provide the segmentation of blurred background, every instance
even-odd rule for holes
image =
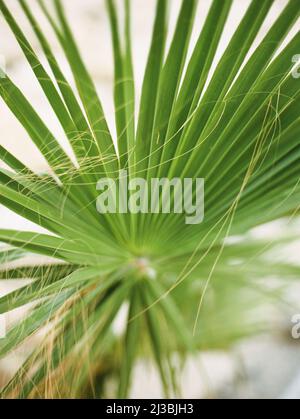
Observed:
[[[272,310],[272,304],[279,304],[275,297],[271,303],[271,310],[261,311],[260,316],[269,326],[270,331],[242,341],[225,351],[212,350],[203,352],[188,361],[184,369],[182,380],[183,397],[192,398],[213,397],[230,398],[300,398],[300,340],[292,337],[292,317],[300,311],[300,275],[298,284],[291,284],[284,293],[285,303],[283,310]],[[65,0],[64,3],[75,35],[85,61],[96,84],[112,131],[114,133],[114,120],[112,91],[113,81],[113,63],[109,28],[104,0]],[[0,15],[0,55],[9,75],[22,90],[39,113],[69,152],[64,136],[13,36]],[[0,101],[0,143],[35,171],[43,172],[47,170],[47,165],[22,128],[7,108]],[[156,0],[133,0],[133,36],[136,84],[138,93],[140,91],[150,38]],[[152,365],[142,360],[137,367],[131,396],[136,398],[145,397],[153,398],[162,396],[159,380]],[[249,236],[267,238],[272,244],[280,235],[292,233],[300,238],[300,223],[295,220],[291,223],[285,220],[255,229]],[[249,4],[251,0],[235,0],[218,52],[217,59],[221,55],[236,27]],[[36,338],[5,361],[0,361],[0,386],[20,364],[30,349],[37,342]],[[37,231],[37,227],[0,206],[0,228]],[[71,82],[72,77],[56,40],[34,0],[28,1],[44,29],[48,29],[49,41]],[[47,68],[47,64],[40,51],[40,47],[18,5],[18,0],[9,0],[9,6]],[[283,248],[278,256],[299,266],[300,241],[295,240]],[[256,41],[260,41],[288,0],[276,0]],[[199,10],[197,14],[192,46],[198,35],[210,6],[211,0],[199,0]],[[175,24],[180,2],[179,0],[171,0],[170,19],[170,36]],[[18,283],[0,281],[0,296],[18,287]],[[300,29],[299,20],[291,32],[289,39]],[[23,313],[12,313],[6,321],[9,322]],[[267,295],[272,287],[267,283],[265,289]]]

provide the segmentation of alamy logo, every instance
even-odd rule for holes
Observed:
[[[0,315],[0,339],[4,339],[6,336],[6,320],[5,315]]]
[[[292,317],[292,322],[294,325],[292,329],[292,337],[295,339],[300,339],[300,314],[297,314]]]
[[[293,68],[292,75],[295,79],[299,79],[300,77],[300,54],[298,54],[293,56],[292,61],[295,65]]]
[[[160,213],[167,214],[186,214],[185,221],[188,225],[200,224],[204,218],[204,179],[200,178],[194,179],[188,178],[182,179],[178,178],[174,178],[170,180],[166,178],[154,178],[148,181],[142,178],[135,178],[129,179],[127,170],[121,170],[118,179],[106,178],[100,180],[97,184],[97,190],[101,192],[97,200],[97,209],[100,214],[130,213],[135,214],[141,213],[145,214],[150,213],[156,214]]]

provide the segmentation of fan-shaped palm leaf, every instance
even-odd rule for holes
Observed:
[[[300,152],[300,81],[292,76],[293,58],[299,52],[300,40],[299,32],[282,48],[288,34],[299,17],[299,0],[290,0],[258,46],[249,54],[273,4],[273,0],[252,0],[210,79],[209,75],[233,0],[214,0],[190,58],[188,52],[198,1],[183,0],[170,47],[166,50],[168,0],[158,0],[151,45],[143,83],[140,102],[137,107],[132,54],[130,0],[125,0],[125,34],[121,34],[118,11],[113,0],[107,1],[112,33],[115,68],[114,98],[117,139],[113,141],[95,85],[82,59],[60,0],[53,0],[54,15],[41,0],[37,0],[59,41],[73,74],[76,92],[67,80],[29,3],[25,0],[19,2],[37,37],[48,61],[51,75],[43,65],[5,1],[0,0],[0,10],[21,48],[72,147],[76,162],[68,155],[25,96],[8,75],[0,79],[0,95],[52,168],[47,175],[35,173],[1,146],[0,156],[9,168],[0,170],[1,204],[47,230],[48,235],[0,229],[0,240],[20,250],[6,251],[6,258],[22,257],[26,252],[56,258],[57,264],[24,266],[2,270],[2,279],[31,278],[30,284],[0,299],[0,315],[29,303],[35,303],[24,320],[9,331],[6,339],[0,341],[0,355],[5,356],[43,326],[51,324],[51,328],[42,345],[32,353],[20,370],[2,392],[3,397],[12,396],[27,397],[100,396],[103,392],[103,380],[120,369],[118,397],[127,397],[135,358],[143,351],[153,353],[166,393],[172,385],[172,354],[177,351],[183,354],[208,345],[225,346],[232,340],[256,331],[256,321],[245,320],[252,301],[258,298],[260,286],[253,282],[255,297],[244,292],[249,289],[249,280],[271,267],[260,255],[244,270],[233,269],[229,262],[237,258],[247,261],[267,244],[246,242],[230,246],[223,240],[228,236],[246,233],[251,228],[297,211],[300,197],[299,176]],[[142,177],[150,181],[154,177],[205,179],[205,220],[200,225],[185,225],[185,214],[99,214],[96,209],[98,179],[106,177],[118,179],[122,169],[126,169],[129,177]],[[218,303],[225,310],[235,303],[239,321],[213,334],[211,325],[219,324],[215,308]],[[128,321],[121,337],[112,332],[115,319],[126,302],[128,306]],[[203,314],[195,324],[195,314],[213,275],[211,287],[216,303],[209,308],[204,303]],[[278,264],[272,270],[292,279],[298,274],[296,268]]]

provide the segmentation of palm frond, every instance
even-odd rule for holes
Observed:
[[[299,268],[286,263],[270,263],[264,255],[268,242],[249,240],[246,234],[252,227],[299,212],[300,114],[300,80],[292,77],[293,57],[299,52],[300,38],[299,30],[287,43],[287,36],[300,17],[299,0],[289,0],[260,43],[251,50],[275,1],[253,0],[210,77],[227,19],[232,8],[232,0],[214,0],[193,50],[188,55],[198,2],[183,0],[174,33],[167,50],[168,16],[168,0],[158,0],[140,102],[136,103],[131,25],[131,1],[124,0],[124,33],[121,32],[120,14],[114,0],[107,0],[115,67],[114,84],[115,121],[117,138],[113,138],[94,82],[81,56],[61,0],[53,0],[53,11],[42,0],[18,2],[35,34],[49,65],[47,70],[4,0],[0,0],[0,9],[74,152],[74,157],[69,155],[16,84],[7,74],[0,79],[0,96],[49,164],[49,173],[35,173],[1,145],[0,158],[9,167],[0,171],[1,204],[44,229],[46,234],[0,229],[0,241],[14,248],[0,250],[1,264],[21,258],[29,252],[54,258],[54,263],[4,267],[0,271],[0,280],[31,279],[30,283],[0,299],[0,315],[30,303],[31,307],[24,319],[9,330],[6,338],[0,341],[0,354],[3,358],[44,327],[49,331],[2,392],[2,397],[99,397],[105,395],[106,378],[114,377],[117,381],[116,397],[128,397],[135,361],[139,356],[153,354],[166,394],[177,393],[173,367],[174,352],[185,356],[203,348],[226,347],[236,340],[267,328],[266,323],[252,315],[254,306],[262,307],[267,303],[263,280],[272,274],[281,276],[283,288],[299,277]],[[99,214],[96,207],[98,180],[108,177],[116,179],[120,191],[125,168],[129,179],[139,176],[150,183],[152,178],[205,179],[205,219],[200,225],[185,225],[185,214],[144,213],[132,214]],[[74,89],[55,56],[46,33],[35,16],[35,6],[42,10],[58,40],[73,75]],[[128,307],[127,321],[121,336],[114,332],[114,323],[123,307]],[[239,244],[231,244],[224,239],[236,235],[245,235]],[[279,290],[268,296],[278,302],[281,294]]]

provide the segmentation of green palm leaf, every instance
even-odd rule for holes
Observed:
[[[198,2],[183,0],[170,46],[167,51],[168,0],[158,0],[140,102],[136,103],[131,25],[131,1],[124,0],[124,35],[121,31],[120,12],[113,0],[107,0],[108,18],[110,22],[114,57],[114,92],[116,139],[112,137],[95,84],[79,51],[61,0],[53,0],[53,11],[41,0],[19,3],[35,34],[49,64],[49,70],[44,67],[6,1],[0,0],[0,9],[74,152],[74,157],[69,156],[23,93],[8,75],[0,79],[0,96],[47,161],[51,170],[46,174],[35,173],[0,145],[0,158],[8,168],[0,170],[0,190],[1,204],[47,231],[41,234],[0,229],[0,241],[12,247],[0,250],[1,281],[30,279],[30,283],[0,299],[0,314],[30,304],[26,317],[8,331],[6,338],[0,341],[0,356],[4,357],[45,326],[51,327],[38,348],[34,349],[21,368],[2,391],[2,397],[99,397],[105,395],[106,377],[117,380],[116,396],[128,397],[136,358],[152,355],[156,363],[166,394],[178,393],[174,375],[173,354],[178,353],[184,357],[199,349],[228,347],[233,341],[266,329],[266,324],[250,314],[255,306],[262,307],[270,301],[281,301],[281,288],[266,298],[263,278],[278,274],[282,279],[282,290],[299,277],[299,268],[286,263],[271,263],[265,255],[269,243],[248,239],[247,232],[253,227],[299,212],[300,185],[299,181],[300,81],[292,76],[293,58],[299,52],[300,38],[299,31],[286,43],[287,36],[300,15],[299,0],[290,0],[258,46],[252,48],[274,2],[253,0],[209,79],[233,0],[214,0],[195,45],[188,55]],[[126,169],[128,178],[141,177],[150,183],[154,177],[205,179],[205,219],[200,225],[185,225],[185,214],[144,213],[130,214],[99,214],[97,210],[97,182],[107,176],[122,184],[122,169]],[[57,60],[44,30],[35,16],[35,6],[42,10],[58,40],[73,75],[74,89]],[[51,263],[6,265],[30,253],[55,258]],[[114,323],[123,307],[129,307],[126,324],[121,335],[114,332]],[[239,244],[232,244],[224,239],[236,235],[244,235]],[[205,299],[207,292],[213,295],[212,304]],[[295,237],[279,240],[282,246]],[[239,268],[232,265],[238,258]]]

